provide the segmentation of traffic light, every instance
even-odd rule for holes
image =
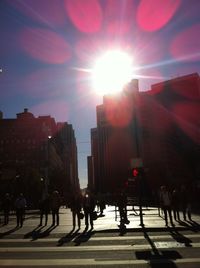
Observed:
[[[143,175],[142,174],[143,171],[141,167],[134,167],[133,169],[132,167],[131,174],[132,179],[133,178],[137,178]]]
[[[139,173],[138,168],[133,168],[132,171],[132,177],[137,177]]]

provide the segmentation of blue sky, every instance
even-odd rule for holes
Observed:
[[[166,0],[162,2],[158,0],[44,0],[0,0],[0,68],[4,69],[0,76],[0,108],[3,112],[5,118],[13,118],[26,107],[37,116],[49,114],[58,121],[66,121],[73,125],[77,139],[79,170],[79,175],[81,186],[86,186],[87,180],[87,155],[90,155],[90,129],[96,126],[96,106],[102,103],[102,96],[97,95],[92,87],[90,71],[97,57],[109,49],[121,49],[133,57],[135,61],[135,77],[139,78],[140,91],[150,89],[151,84],[178,76],[195,72],[200,73],[200,18],[199,14],[200,6],[200,0]]]

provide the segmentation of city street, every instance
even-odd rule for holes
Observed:
[[[44,227],[38,227],[39,215],[35,212],[31,213],[27,213],[23,228],[15,229],[16,221],[13,215],[8,226],[1,226],[0,231],[0,267],[95,267],[189,267],[196,268],[200,266],[200,259],[199,255],[200,241],[199,225],[200,219],[200,215],[193,215],[193,221],[183,222],[179,223],[175,222],[175,227],[166,227],[163,218],[159,216],[157,208],[145,208],[143,211],[144,228],[140,227],[140,218],[138,214],[138,207],[134,212],[129,206],[128,217],[131,223],[125,227],[127,228],[119,229],[119,217],[116,218],[116,212],[114,206],[108,206],[103,217],[100,217],[95,221],[93,230],[84,231],[84,220],[82,220],[82,228],[79,230],[76,229],[72,231],[71,222],[72,222],[70,209],[61,209],[60,214],[61,218],[59,226],[51,227],[51,217],[50,215],[48,225]]]

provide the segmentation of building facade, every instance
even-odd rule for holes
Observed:
[[[41,194],[43,192],[50,192],[56,189],[65,197],[71,191],[79,186],[77,163],[77,154],[76,141],[73,128],[69,123],[56,123],[54,118],[50,116],[42,116],[36,117],[26,109],[22,113],[18,113],[16,118],[12,119],[3,119],[3,114],[1,111],[0,126],[0,169],[1,193],[10,192],[15,196],[19,191],[23,191],[31,201],[29,202],[36,202]]]
[[[134,80],[124,88],[122,92],[115,96],[105,96],[102,105],[97,106],[97,128],[95,128],[95,136],[91,131],[91,137],[93,165],[94,171],[93,186],[96,192],[114,192],[123,188],[130,175],[131,163],[138,158],[142,160],[145,177],[149,186],[153,191],[163,184],[167,184],[172,187],[188,182],[200,180],[200,122],[199,118],[200,110],[200,80],[198,74],[191,74],[153,85],[149,91],[145,92],[139,92],[138,85],[138,81]]]

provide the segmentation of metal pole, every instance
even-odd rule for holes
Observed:
[[[135,133],[136,149],[136,153],[138,158],[140,158],[140,146],[139,142],[140,138],[138,119],[139,119],[138,104],[138,99],[136,94],[135,96],[134,106],[135,116],[135,121],[134,119],[135,127]],[[144,226],[143,217],[142,201],[143,195],[142,197],[143,187],[143,174],[140,174],[138,180],[139,178],[139,185],[138,189],[139,193],[139,206],[140,222],[140,226]],[[137,94],[139,93],[135,93]]]

